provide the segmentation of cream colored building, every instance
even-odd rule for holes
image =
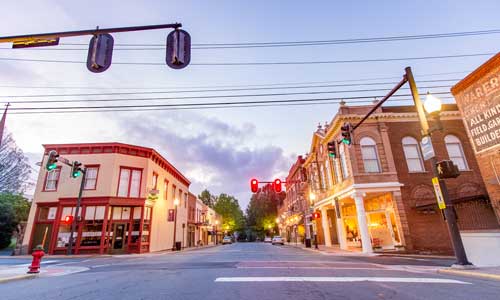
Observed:
[[[176,242],[185,243],[187,231],[187,205],[190,181],[154,149],[119,143],[91,143],[87,144],[66,144],[44,145],[45,152],[41,166],[23,243],[23,254],[41,243],[49,254],[65,253],[68,247],[71,225],[63,221],[69,215],[75,216],[75,207],[82,177],[70,178],[71,167],[61,163],[62,158],[83,163],[87,169],[79,216],[73,219],[77,224],[73,246],[75,253],[138,253],[172,249],[174,245],[174,226],[176,230]],[[47,153],[53,149],[61,156],[55,170],[46,172]],[[178,206],[173,204],[178,201]]]

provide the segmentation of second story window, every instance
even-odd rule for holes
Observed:
[[[88,166],[87,168],[86,166],[86,171],[84,187],[85,190],[94,190],[96,189],[97,179],[99,167],[97,166]]]
[[[449,158],[455,165],[457,165],[459,170],[461,171],[468,170],[468,166],[465,157],[461,142],[460,141],[456,136],[452,135],[446,135],[444,141],[445,139],[445,143]]]
[[[419,147],[418,143],[416,139],[412,137],[404,137],[402,140],[404,154],[405,156],[409,172],[423,172],[425,171],[421,153]]]
[[[59,167],[47,173],[46,174],[46,179],[44,189],[44,191],[56,191],[58,186],[58,180],[59,182],[61,168]]]
[[[153,189],[157,189],[158,178],[158,174],[154,172],[153,171],[152,183],[152,187]]]
[[[168,182],[169,184],[168,180],[165,179],[164,182],[164,199],[167,200],[168,200]]]
[[[363,137],[360,142],[361,148],[361,153],[364,165],[365,172],[370,173],[378,173],[381,171],[380,168],[377,153],[377,146],[374,140],[368,137]]]
[[[123,197],[139,197],[140,191],[140,186],[142,174],[142,170],[127,168],[123,166],[120,170],[120,175],[118,191],[118,196]]]

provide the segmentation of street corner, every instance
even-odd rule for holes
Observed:
[[[90,269],[86,267],[74,266],[59,266],[56,265],[52,266],[48,266],[42,269],[40,273],[39,272],[40,277],[51,277],[68,275],[83,272],[90,270]]]
[[[0,284],[9,282],[14,281],[26,279],[31,279],[35,278],[38,274],[27,274],[25,269],[23,272],[9,271],[11,272],[4,272],[0,271]]]
[[[485,268],[468,269],[446,268],[437,269],[437,273],[449,275],[453,275],[467,277],[482,279],[492,280],[496,281],[500,281],[500,267],[483,267]]]

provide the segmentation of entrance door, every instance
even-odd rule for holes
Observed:
[[[126,233],[128,229],[127,227],[128,223],[114,223],[113,226],[113,235],[111,251],[113,253],[123,253],[125,250],[127,242],[126,237]]]
[[[388,216],[386,215],[386,211],[380,211],[378,212],[371,212],[367,213],[369,222],[368,225],[370,233],[372,239],[372,243],[374,248],[390,249],[394,249],[394,234],[392,229],[390,223]]]
[[[42,245],[44,249],[44,252],[48,253],[49,248],[49,244],[51,240],[52,230],[52,224],[36,224],[35,227],[32,243],[32,248],[33,248],[39,245]],[[31,249],[28,250],[31,252]]]

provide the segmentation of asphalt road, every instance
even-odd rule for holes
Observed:
[[[500,282],[436,274],[436,268],[451,264],[447,260],[354,256],[325,255],[287,246],[276,246],[260,243],[239,243],[235,244],[185,252],[82,259],[61,262],[66,266],[85,266],[88,271],[62,276],[31,279],[0,284],[0,299],[38,299],[87,299],[176,299],[253,299],[261,300],[270,299],[419,299],[500,299]]]

